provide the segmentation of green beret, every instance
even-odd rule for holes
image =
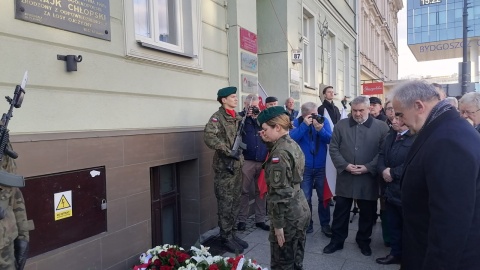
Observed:
[[[237,88],[232,86],[228,87],[226,87],[219,90],[218,89],[217,98],[219,98],[228,97],[229,95],[234,94],[237,92]]]
[[[288,113],[283,106],[274,106],[264,110],[258,115],[257,120],[259,123],[261,125],[266,122],[277,116],[284,114],[288,115]]]

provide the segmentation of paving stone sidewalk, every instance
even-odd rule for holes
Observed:
[[[385,247],[383,243],[380,219],[377,220],[377,224],[373,227],[371,247],[372,249],[372,256],[366,256],[362,255],[355,241],[355,237],[358,227],[358,214],[354,217],[352,222],[349,227],[349,235],[344,245],[344,249],[331,254],[323,254],[322,250],[331,240],[321,233],[317,211],[317,200],[316,195],[312,196],[313,206],[314,233],[307,234],[306,251],[304,259],[304,270],[396,270],[400,269],[400,265],[380,265],[375,262],[375,258],[383,257],[389,253],[390,248]],[[238,236],[249,243],[249,248],[245,250],[244,254],[248,258],[254,259],[264,267],[270,268],[270,248],[268,240],[268,232],[256,227],[252,216],[247,220],[247,229],[243,232],[237,232]],[[235,256],[235,254],[227,253],[223,253],[223,256]],[[333,214],[334,207],[331,207],[331,213]],[[216,251],[222,253],[218,248]]]

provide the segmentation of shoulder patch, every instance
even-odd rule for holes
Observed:
[[[211,119],[212,122],[218,122],[218,119],[213,117]]]
[[[273,164],[276,164],[280,162],[280,158],[278,157],[272,157],[271,161],[272,161]]]
[[[276,170],[274,171],[274,175],[273,179],[275,183],[279,183],[281,179],[282,173],[282,171]]]

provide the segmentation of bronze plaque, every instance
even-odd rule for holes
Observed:
[[[106,40],[111,40],[109,6],[109,0],[15,0],[15,18],[21,20],[44,25],[56,28],[90,36]]]

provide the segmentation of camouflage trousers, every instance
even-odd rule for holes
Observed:
[[[215,171],[214,186],[215,195],[217,199],[218,217],[218,225],[220,228],[220,234],[223,239],[228,239],[232,238],[232,232],[239,210],[240,197],[241,195],[242,181],[241,166],[235,170],[233,175],[226,171]]]
[[[295,230],[293,238],[289,241],[284,243],[284,244],[281,248],[275,240],[275,242],[271,241],[270,243],[271,253],[271,270],[303,270],[303,262],[305,249],[306,237],[306,228],[302,230],[296,229]],[[271,228],[270,234],[274,234],[274,230]]]
[[[14,252],[14,246],[12,242],[10,245],[3,247],[5,248],[0,249],[0,270],[16,270]]]

